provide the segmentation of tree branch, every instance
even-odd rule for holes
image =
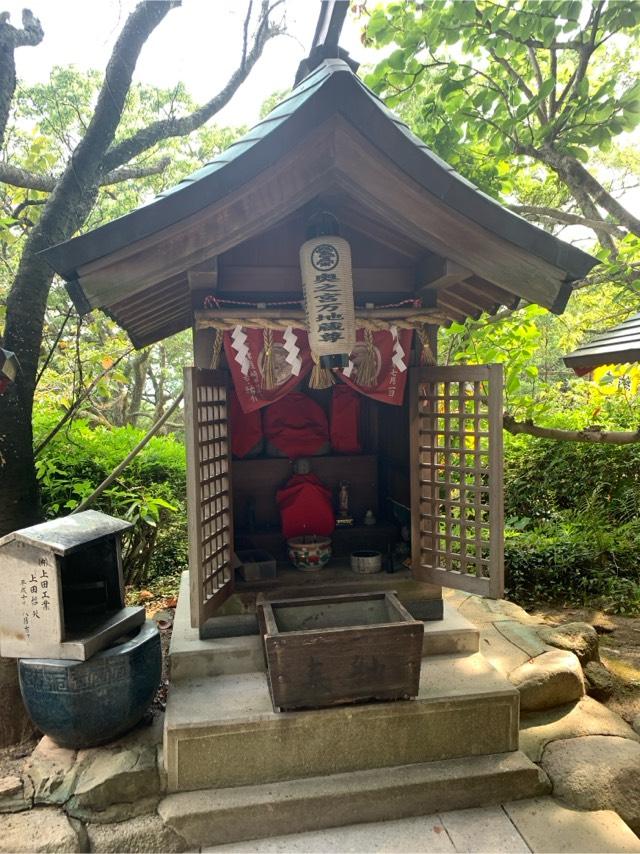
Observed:
[[[605,221],[601,219],[592,219],[551,207],[532,205],[509,205],[510,209],[523,216],[534,218],[538,217],[567,225],[580,225],[595,230],[600,229],[620,238],[624,237],[624,232],[617,225]]]
[[[34,173],[8,163],[0,163],[0,182],[16,187],[42,192],[53,192],[60,177],[48,174]],[[103,176],[99,182],[100,186],[105,186],[162,173],[171,162],[169,157],[164,157],[155,163],[148,166],[128,166],[115,169]]]
[[[536,425],[529,421],[525,422],[516,421],[512,415],[505,414],[503,418],[503,426],[506,431],[514,435],[523,434],[541,438],[562,441],[568,441],[588,443],[625,445],[640,442],[640,431],[631,432],[623,431],[608,431],[595,427],[590,427],[583,430],[568,430],[556,428],[543,427]]]
[[[204,124],[227,104],[244,81],[260,57],[266,44],[270,39],[283,31],[281,26],[273,23],[270,18],[272,11],[284,1],[278,0],[271,4],[267,0],[263,0],[260,18],[251,49],[243,57],[238,67],[221,90],[205,104],[190,114],[184,117],[159,120],[140,130],[108,150],[102,164],[105,171],[113,170],[165,139],[187,135]]]
[[[24,46],[34,46],[41,42],[44,35],[42,27],[38,19],[34,17],[30,10],[24,9],[22,13],[22,29],[16,28],[9,23],[9,12],[0,13],[0,147],[3,143],[6,126],[16,85],[16,74],[14,53],[16,48]]]
[[[95,201],[98,185],[107,170],[102,169],[102,160],[107,149],[112,142],[120,121],[138,57],[146,41],[165,16],[176,4],[177,0],[162,2],[142,0],[129,15],[112,50],[94,112],[85,134],[78,144],[48,199],[41,216],[28,235],[15,278],[7,299],[5,337],[6,347],[18,353],[22,367],[22,381],[20,389],[27,412],[31,405],[37,372],[46,302],[53,275],[52,269],[38,253],[45,248],[67,239],[83,224]]]
[[[521,146],[516,152],[531,157],[545,164],[556,173],[571,190],[587,218],[597,220],[599,216],[596,209],[594,216],[591,211],[595,203],[608,212],[618,223],[629,231],[640,236],[640,220],[623,207],[581,163],[573,156],[557,152],[552,146],[546,144],[538,148],[534,146]],[[605,245],[607,232],[602,230],[605,237],[602,244]],[[586,195],[587,203],[583,204]]]

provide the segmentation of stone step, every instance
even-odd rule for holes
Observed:
[[[263,670],[265,666],[261,640],[257,632],[257,619],[255,634],[247,633],[252,617],[247,614],[223,616],[209,622],[217,623],[218,637],[200,638],[198,630],[190,626],[188,574],[184,572],[176,611],[170,649],[171,683],[200,677],[253,672]],[[453,607],[444,602],[444,617],[440,620],[429,620],[424,623],[423,656],[478,653],[480,631]],[[419,600],[410,604],[417,618],[423,618]],[[236,636],[229,636],[234,630],[239,632]],[[209,630],[213,632],[217,626],[209,626]]]
[[[284,782],[170,794],[159,803],[158,811],[164,822],[184,838],[190,847],[215,845],[370,822],[396,820],[450,810],[491,805],[520,798],[531,798],[548,792],[548,784],[537,767],[520,750],[505,754],[482,756],[293,780]]]
[[[419,694],[414,700],[343,706],[313,711],[273,712],[265,672],[243,673],[178,681],[172,684],[165,714],[164,755],[169,791],[179,791],[249,785],[463,757],[510,752],[518,748],[519,696],[517,689],[487,663],[482,654],[446,655],[423,658]]]
[[[391,821],[352,825],[202,848],[203,854],[221,854],[225,852],[242,852],[246,854],[325,854],[332,851],[353,854],[405,854],[410,851],[425,854],[471,854],[475,852],[508,852],[512,854],[559,852],[566,854],[604,854],[639,854],[640,840],[618,815],[611,811],[584,812],[567,808],[549,796],[495,806],[466,809]]]

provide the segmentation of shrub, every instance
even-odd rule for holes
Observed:
[[[506,581],[509,597],[525,603],[546,600],[598,605],[619,613],[640,613],[640,444],[616,445],[554,441],[505,434],[505,515],[507,526],[505,544]],[[561,426],[574,427],[588,424],[588,413],[569,410],[556,416]],[[633,429],[631,422],[621,427]]]
[[[597,502],[610,520],[622,522],[640,514],[640,444],[626,445],[613,445],[555,441],[519,436],[505,441],[505,514],[507,518],[541,521],[565,510],[582,510],[591,503]]]
[[[521,531],[507,529],[505,541],[505,568],[507,593],[509,597],[525,604],[540,601],[555,601],[585,604],[595,604],[617,613],[635,613],[640,611],[640,521],[634,520],[617,526],[610,524],[602,514],[585,512],[581,514],[565,514],[555,519]]]
[[[105,492],[97,498],[92,508],[131,521],[135,527],[125,536],[123,555],[125,582],[129,584],[142,584],[151,577],[179,571],[186,566],[186,518],[185,507],[186,467],[184,446],[171,435],[154,437]],[[145,431],[129,426],[116,428],[94,427],[82,419],[77,419],[46,446],[35,463],[41,487],[44,511],[48,518],[62,515],[72,510],[106,478],[142,438]],[[35,423],[36,434],[45,435],[54,419],[50,412],[38,412]]]

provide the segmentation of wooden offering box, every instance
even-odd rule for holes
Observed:
[[[393,592],[365,593],[271,601],[258,597],[258,617],[263,638],[273,708],[282,711],[303,708],[317,708],[365,701],[407,699],[418,694],[424,628],[423,623],[412,618]]]

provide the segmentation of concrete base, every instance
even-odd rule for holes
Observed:
[[[207,633],[217,636],[201,638],[198,630],[190,626],[188,573],[184,572],[182,578],[170,649],[170,670],[172,683],[188,679],[231,674],[247,673],[266,670],[262,646],[253,615],[247,614],[222,616],[211,621]],[[424,623],[423,655],[468,654],[479,652],[479,631],[475,626],[459,614],[457,610],[445,603],[444,617],[440,620],[429,620]],[[441,599],[427,600],[422,604],[429,605],[435,602],[439,607],[443,604]],[[419,602],[415,597],[408,602],[410,608]],[[410,585],[407,595],[416,593]],[[405,586],[417,583],[405,580]],[[382,589],[379,583],[377,588],[373,584],[371,589]],[[395,576],[383,576],[384,580]],[[307,594],[312,591],[307,587]]]
[[[346,825],[362,822],[383,821],[423,815],[439,811],[499,803],[507,799],[528,798],[544,793],[548,788],[539,771],[521,752],[357,772],[257,786],[208,790],[170,795],[160,802],[158,810],[164,822],[183,837],[191,848]]]
[[[424,657],[419,695],[415,700],[338,707],[314,711],[275,713],[272,708],[265,671],[179,681],[172,683],[165,716],[164,757],[170,791],[247,785],[461,757],[509,752],[518,748],[519,695],[516,689],[494,670],[480,654]]]

